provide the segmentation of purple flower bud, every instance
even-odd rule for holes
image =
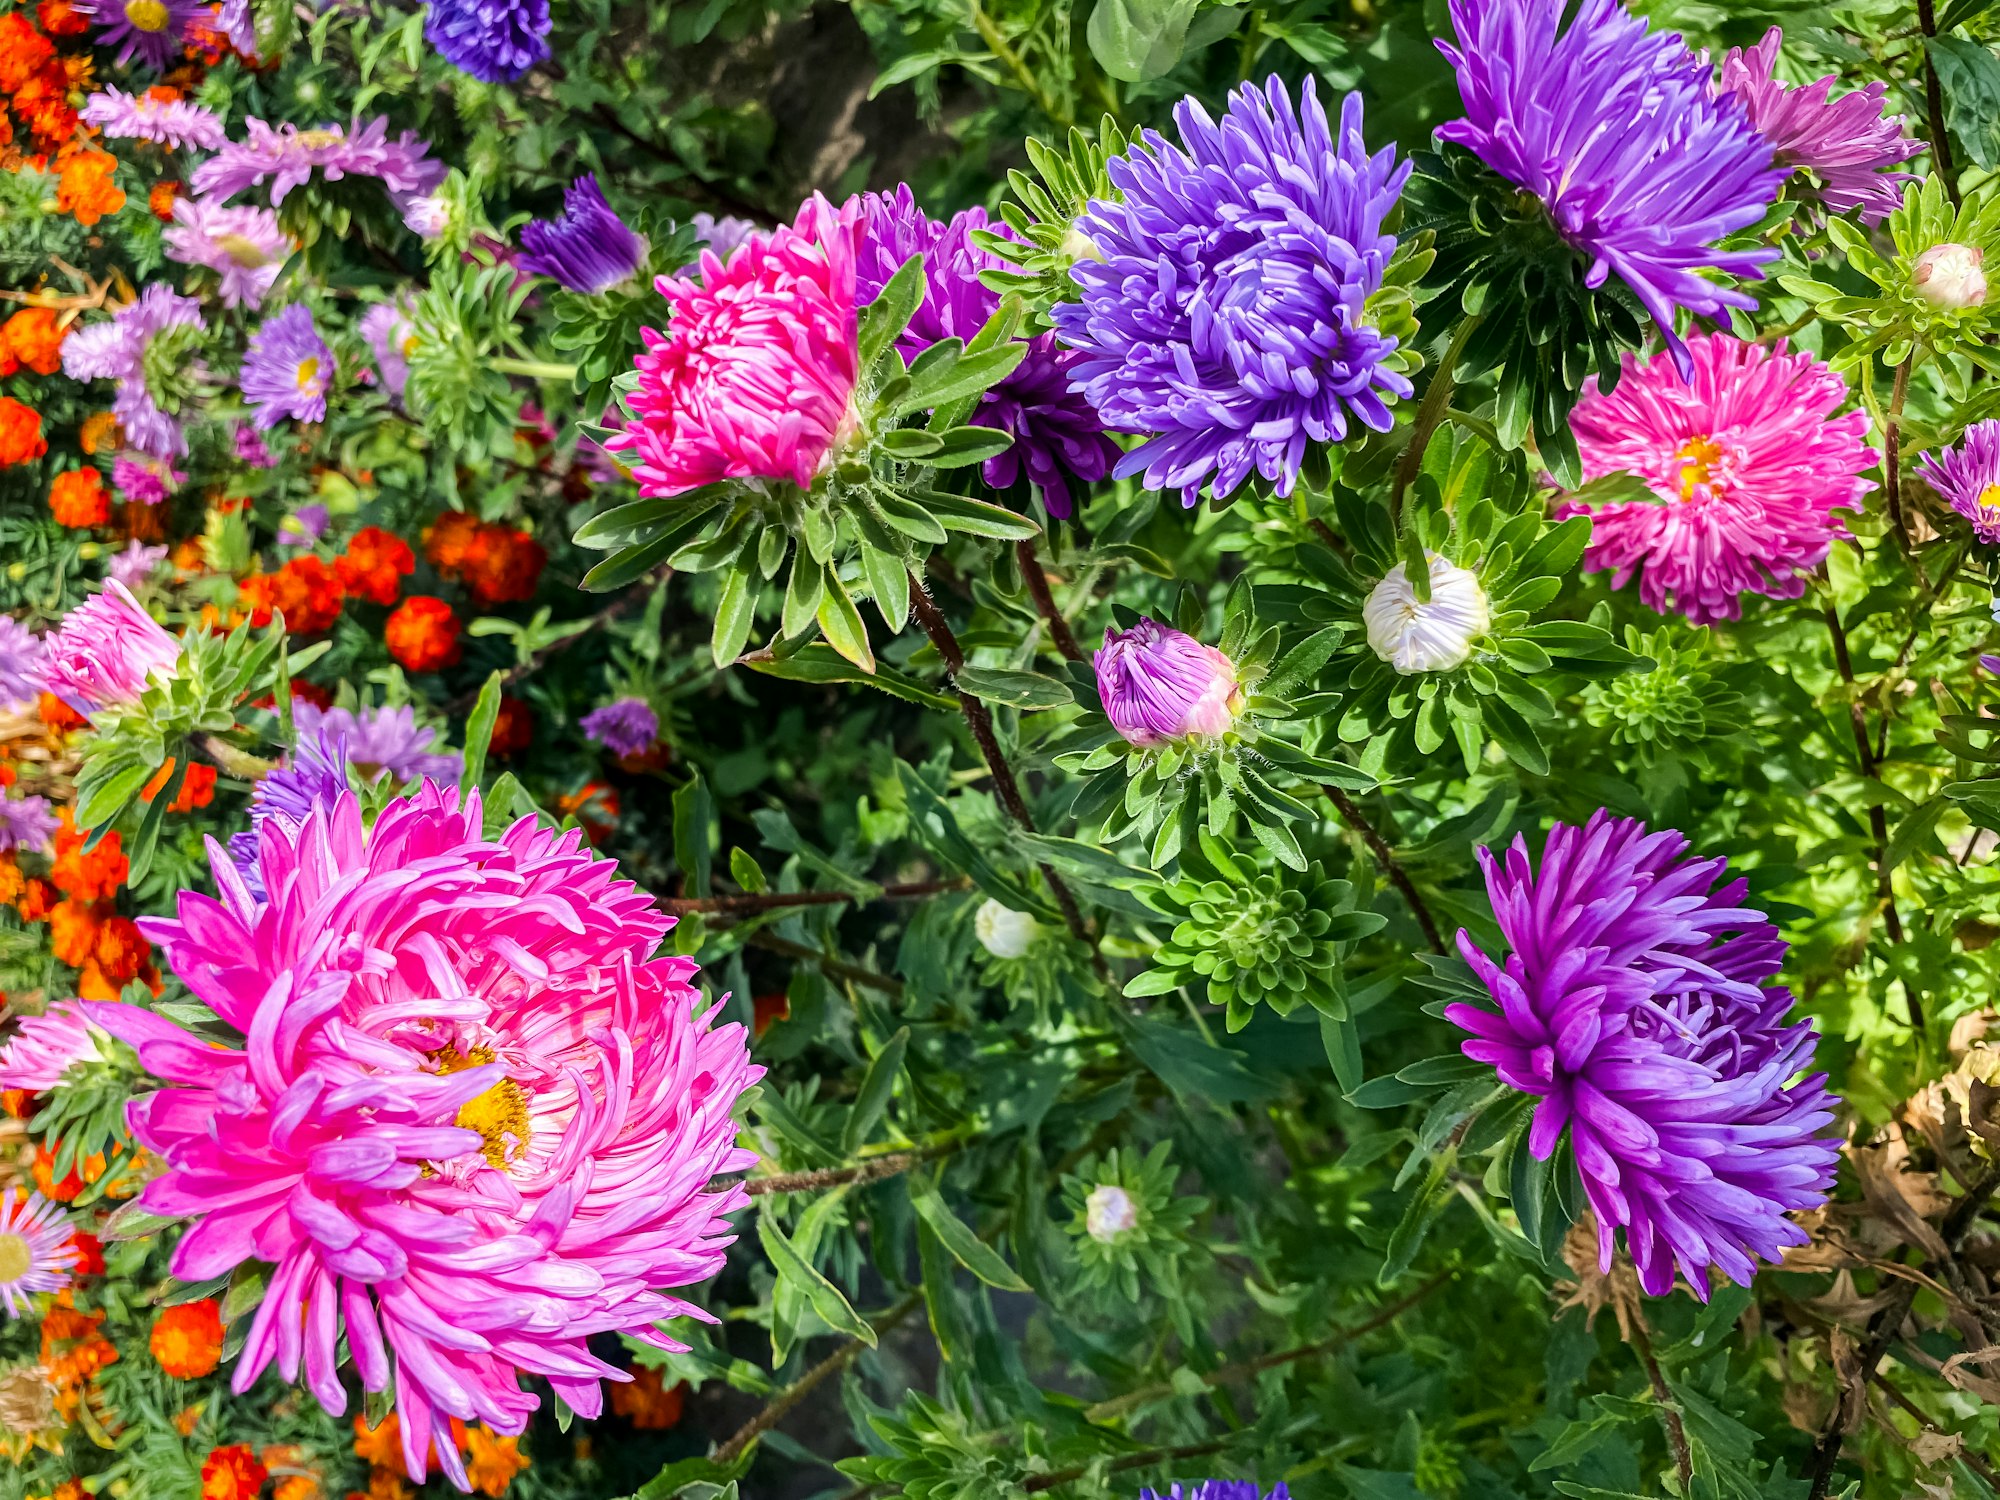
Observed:
[[[1106,631],[1105,646],[1093,656],[1099,692],[1107,714],[1117,731],[1132,745],[1145,750],[1174,739],[1219,737],[1232,727],[1243,706],[1235,664],[1221,652],[1176,629],[1144,617],[1127,632]]]
[[[620,756],[640,754],[651,747],[658,738],[659,726],[657,714],[644,699],[627,696],[605,705],[582,717],[580,726],[588,738]]]

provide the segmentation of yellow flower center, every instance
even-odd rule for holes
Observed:
[[[482,1154],[491,1166],[503,1170],[526,1154],[530,1133],[526,1091],[512,1079],[504,1078],[461,1106],[454,1121],[459,1127],[476,1131],[482,1139]],[[493,1062],[492,1050],[477,1046],[464,1055],[451,1046],[431,1055],[441,1073],[446,1074]]]
[[[128,23],[136,29],[148,33],[158,33],[167,29],[171,19],[168,7],[162,0],[128,0],[123,9]]]
[[[1984,488],[1977,497],[1976,504],[1983,516],[1992,517],[2000,513],[2000,483],[1995,483]]]
[[[256,269],[268,264],[268,259],[260,246],[245,236],[231,233],[216,236],[216,242],[237,266],[247,269]]]
[[[419,338],[415,332],[411,332],[402,340],[401,347],[403,357],[407,360],[413,356],[419,345]]]
[[[1711,438],[1694,436],[1678,450],[1677,456],[1682,462],[1679,478],[1681,500],[1686,501],[1692,500],[1696,489],[1711,483],[1711,468],[1722,460],[1724,453],[1722,446]]]
[[[329,129],[319,128],[299,131],[295,138],[299,145],[315,149],[328,147],[339,144],[343,138],[341,132]],[[134,3],[155,3],[155,0],[134,0]]]
[[[0,1234],[0,1285],[7,1285],[19,1281],[32,1270],[34,1262],[31,1246],[24,1236],[14,1233]]]
[[[299,363],[297,370],[297,385],[300,390],[306,390],[312,387],[318,376],[320,363],[317,357],[309,357]]]

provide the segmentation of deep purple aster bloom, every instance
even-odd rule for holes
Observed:
[[[1164,1494],[1149,1489],[1141,1491],[1139,1500],[1291,1500],[1289,1487],[1281,1481],[1267,1492],[1255,1481],[1209,1479],[1186,1487],[1175,1481]]]
[[[1053,333],[1030,339],[1021,365],[983,397],[969,420],[1011,434],[1013,446],[983,464],[982,476],[989,487],[1004,488],[1026,473],[1052,517],[1068,517],[1072,508],[1067,480],[1096,481],[1107,473],[1120,454],[1088,399],[1071,387],[1070,376],[1083,356],[1058,344]],[[860,199],[865,229],[856,269],[857,301],[870,304],[910,256],[924,257],[926,295],[897,344],[906,364],[943,339],[971,340],[998,307],[1000,298],[979,281],[979,271],[1004,264],[972,243],[972,230],[1006,228],[990,225],[983,209],[970,208],[943,224],[922,213],[906,184],[890,195],[866,194]]]
[[[2000,545],[2000,419],[1991,419],[1968,426],[1957,446],[1923,455],[1919,468],[1920,476],[1970,523],[1978,540],[1985,545]]]
[[[420,778],[454,783],[461,775],[462,759],[456,752],[436,752],[436,733],[418,725],[410,705],[367,707],[357,712],[341,708],[322,710],[306,702],[295,705],[295,723],[301,736],[310,733],[343,742],[346,764],[370,782],[386,775],[398,784]]]
[[[1823,1073],[1792,1081],[1813,1061],[1812,1023],[1784,1024],[1793,1002],[1789,990],[1772,984],[1787,946],[1765,914],[1741,903],[1748,884],[1740,878],[1715,889],[1727,861],[1688,859],[1686,836],[1599,812],[1583,827],[1553,826],[1537,873],[1520,838],[1501,860],[1479,850],[1495,918],[1512,951],[1501,968],[1460,931],[1457,946],[1499,1005],[1499,1012],[1454,1003],[1445,1015],[1475,1038],[1461,1045],[1465,1056],[1493,1065],[1506,1085],[1539,1098],[1527,1141],[1536,1159],[1548,1159],[1566,1128],[1599,1231],[1601,1267],[1610,1268],[1615,1228],[1623,1225],[1642,1287],[1653,1296],[1669,1292],[1677,1265],[1697,1297],[1707,1300],[1707,1267],[1747,1286],[1757,1255],[1772,1261],[1809,1237],[1784,1215],[1821,1205],[1832,1183],[1839,1142],[1823,1133],[1833,1115]]]
[[[288,123],[275,127],[258,118],[245,119],[245,141],[228,143],[193,172],[190,181],[196,196],[222,202],[249,188],[270,182],[269,202],[275,207],[317,171],[328,181],[350,176],[376,177],[395,197],[432,192],[446,176],[446,165],[428,156],[427,147],[413,132],[403,130],[395,141],[388,140],[386,116],[350,129],[335,124],[305,130]]]
[[[1346,95],[1336,137],[1308,77],[1298,109],[1275,75],[1261,91],[1245,84],[1218,125],[1192,98],[1176,107],[1181,148],[1147,131],[1138,149],[1108,166],[1122,203],[1094,201],[1079,226],[1103,257],[1074,266],[1082,302],[1059,304],[1052,315],[1065,342],[1085,352],[1072,377],[1110,426],[1149,436],[1116,464],[1118,477],[1141,473],[1150,489],[1179,488],[1190,507],[1206,482],[1219,500],[1255,472],[1290,495],[1309,444],[1342,441],[1354,421],[1381,432],[1394,425],[1387,399],[1411,394],[1411,383],[1384,362],[1398,343],[1366,321],[1365,303],[1382,282],[1396,243],[1380,226],[1411,170],[1388,147],[1371,158],[1362,137],[1360,96]]]
[[[326,397],[333,375],[333,355],[316,328],[310,309],[295,303],[266,319],[249,341],[239,377],[243,395],[253,408],[253,420],[258,429],[269,429],[287,417],[304,422],[322,421],[326,413]]]
[[[629,279],[646,260],[647,241],[621,221],[610,208],[593,173],[577,178],[566,192],[563,212],[557,219],[532,221],[521,230],[519,268],[555,281],[573,292],[596,294]]]
[[[156,69],[164,70],[176,60],[185,44],[187,24],[203,15],[203,6],[196,0],[78,0],[77,11],[97,23],[97,45],[120,48],[115,63],[121,67],[137,56]]]
[[[1584,283],[1594,289],[1615,270],[1653,317],[1687,380],[1689,359],[1673,328],[1676,308],[1714,317],[1728,307],[1754,307],[1754,299],[1703,278],[1705,268],[1753,277],[1780,252],[1771,246],[1721,252],[1714,243],[1759,221],[1788,173],[1774,163],[1772,144],[1755,131],[1740,100],[1714,94],[1709,69],[1676,34],[1655,34],[1613,0],[1449,0],[1459,46],[1437,43],[1456,70],[1467,117],[1438,128],[1437,138],[1467,147],[1499,175],[1540,199],[1562,239],[1592,258]]]
[[[347,738],[336,728],[321,724],[313,704],[296,703],[294,751],[287,763],[258,780],[252,798],[250,828],[231,835],[227,848],[229,858],[255,897],[264,900],[258,832],[266,821],[276,818],[289,830],[296,831],[315,810],[330,810],[350,788]]]
[[[547,38],[552,26],[548,0],[431,0],[425,34],[445,59],[470,76],[488,83],[513,82],[551,54]]]
[[[645,700],[637,697],[624,697],[602,706],[583,717],[579,724],[587,737],[619,756],[636,755],[650,748],[658,738],[659,724],[657,714]]]
[[[16,709],[31,705],[44,686],[40,668],[45,648],[42,640],[12,616],[0,614],[0,709]]]
[[[82,120],[99,128],[105,136],[115,139],[140,139],[177,148],[217,149],[227,137],[220,117],[203,106],[182,98],[158,99],[149,92],[129,95],[112,84],[87,98],[79,113]]]
[[[1243,706],[1236,666],[1226,654],[1174,628],[1143,617],[1129,631],[1106,631],[1104,646],[1092,655],[1098,690],[1107,716],[1123,738],[1139,749],[1149,749],[1172,740],[1220,737],[1232,727]]]
[[[163,334],[186,340],[176,329],[200,330],[203,325],[200,303],[173,291],[164,281],[146,285],[136,300],[115,312],[110,321],[75,330],[62,344],[63,371],[76,380],[110,379],[117,385],[113,409],[131,447],[152,458],[171,459],[187,452],[186,437],[177,417],[164,408],[149,381],[148,351]],[[172,374],[197,381],[203,375],[198,360],[191,365],[175,359]]]
[[[47,799],[37,795],[24,795],[18,797],[0,798],[0,854],[24,849],[34,852],[45,852],[60,822]]]

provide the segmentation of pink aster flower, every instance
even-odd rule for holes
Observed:
[[[1639,477],[1654,491],[1654,500],[1563,507],[1594,517],[1586,568],[1615,570],[1614,586],[1622,587],[1638,572],[1642,601],[1657,611],[1679,610],[1696,624],[1739,618],[1744,593],[1795,599],[1844,527],[1834,512],[1858,506],[1869,485],[1859,477],[1879,459],[1866,440],[1868,420],[1860,411],[1834,415],[1849,395],[1845,382],[1812,355],[1715,334],[1688,338],[1694,377],[1685,383],[1668,357],[1658,354],[1645,364],[1627,354],[1616,390],[1604,394],[1591,378],[1571,418],[1586,480],[1621,470]]]
[[[2000,545],[2000,419],[1991,419],[1968,426],[1958,445],[1923,455],[1919,473],[1971,526],[1978,541],[1987,546]]]
[[[116,139],[139,139],[176,148],[217,149],[227,140],[221,117],[204,107],[182,98],[161,99],[148,92],[130,95],[112,85],[89,97],[78,114],[85,122],[97,126],[105,136]]]
[[[643,496],[672,495],[725,479],[784,479],[806,489],[847,422],[857,375],[856,260],[860,234],[857,204],[837,210],[816,194],[792,226],[747,234],[725,265],[711,250],[702,253],[698,278],[659,277],[655,285],[671,306],[667,331],[643,330],[646,350],[636,360],[640,383],[629,399],[636,419],[606,447],[635,455],[632,466]]]
[[[520,1377],[541,1375],[574,1412],[599,1415],[602,1379],[629,1378],[590,1351],[593,1337],[615,1332],[677,1350],[658,1322],[705,1312],[668,1292],[718,1273],[743,1191],[712,1180],[756,1160],[736,1146],[732,1107],[757,1077],[742,1026],[718,1024],[694,987],[691,959],[651,956],[672,923],[609,862],[529,817],[489,839],[479,799],[427,783],[366,825],[352,793],[295,821],[271,817],[258,828],[256,868],[269,900],[253,896],[223,850],[210,846],[219,899],[182,892],[176,917],[143,924],[179,977],[246,1041],[241,1049],[217,1045],[139,1007],[93,1003],[90,1018],[137,1047],[144,1066],[171,1085],[130,1105],[134,1136],[167,1166],[141,1199],[150,1211],[194,1220],[171,1261],[175,1276],[205,1280],[253,1260],[270,1265],[268,1288],[233,1374],[240,1394],[271,1364],[337,1415],[345,1408],[340,1339],[365,1390],[394,1390],[409,1475],[421,1481],[432,1439],[454,1417],[518,1435],[540,1402]],[[452,1442],[438,1442],[439,1459],[460,1489],[468,1482]]]
[[[42,669],[48,690],[79,713],[89,717],[106,708],[138,703],[153,671],[171,679],[178,663],[180,645],[143,608],[124,585],[112,579],[101,592],[70,612],[53,635],[46,637]]]
[[[1882,116],[1887,85],[1878,80],[1837,99],[1830,97],[1836,74],[1796,88],[1779,82],[1773,77],[1783,33],[1773,26],[1755,48],[1730,50],[1721,67],[1716,93],[1735,96],[1746,108],[1754,127],[1774,146],[1777,164],[1817,178],[1816,199],[1835,215],[1859,209],[1864,220],[1877,223],[1902,204],[1902,183],[1916,179],[1912,173],[1888,170],[1926,149],[1905,132],[1903,116]]]
[[[98,1044],[105,1034],[90,1023],[75,1000],[56,1003],[41,1015],[21,1018],[12,1037],[0,1049],[0,1088],[42,1093],[55,1087],[71,1065],[99,1060],[103,1055]]]
[[[112,484],[124,500],[145,505],[157,505],[169,498],[188,477],[169,463],[140,453],[124,453],[115,458],[112,468]]]
[[[446,176],[446,165],[428,157],[426,145],[410,130],[389,141],[386,117],[380,117],[351,129],[336,125],[303,130],[289,122],[276,127],[254,117],[245,120],[246,138],[242,143],[225,143],[216,155],[196,168],[190,179],[195,195],[220,202],[269,180],[271,206],[278,206],[293,189],[306,183],[316,170],[328,181],[354,175],[378,178],[393,195],[430,193]]]
[[[218,272],[223,306],[258,308],[295,248],[292,239],[280,228],[276,214],[266,207],[226,206],[203,200],[180,198],[173,204],[174,223],[164,231],[166,254],[171,259]]]

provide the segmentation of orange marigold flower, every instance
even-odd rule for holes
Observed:
[[[319,1475],[308,1463],[306,1450],[296,1444],[272,1444],[264,1447],[259,1454],[262,1462],[277,1477],[273,1489],[273,1500],[313,1500],[320,1490]]]
[[[43,692],[37,695],[37,716],[49,730],[61,732],[84,727],[89,721],[51,693]]]
[[[351,594],[383,606],[394,605],[401,591],[401,578],[414,572],[414,552],[403,539],[379,527],[369,526],[359,531],[350,539],[345,554],[335,560],[334,567],[340,583]]]
[[[60,211],[72,214],[80,225],[91,228],[104,216],[117,213],[125,204],[126,195],[113,181],[117,166],[116,159],[104,151],[88,150],[71,157],[61,168],[56,202]]]
[[[168,806],[168,812],[183,813],[211,805],[218,769],[206,763],[191,762],[179,790]],[[150,802],[157,796],[174,772],[176,761],[170,757],[141,790],[142,800]]]
[[[61,369],[61,345],[68,332],[55,309],[43,307],[25,307],[14,313],[0,328],[0,343],[7,357],[38,374],[53,375]]]
[[[47,451],[47,445],[42,435],[40,414],[11,397],[0,396],[0,468],[10,467],[41,458]]]
[[[81,529],[103,525],[110,517],[110,496],[102,482],[100,471],[92,465],[56,474],[49,493],[50,510],[56,521],[64,526]]]
[[[106,1170],[106,1160],[102,1153],[93,1153],[74,1160],[66,1174],[58,1180],[53,1173],[57,1154],[54,1143],[43,1141],[36,1144],[31,1173],[37,1188],[43,1196],[62,1203],[73,1202],[85,1187],[98,1181]]]
[[[26,15],[17,10],[0,15],[0,92],[15,94],[56,54],[53,44],[37,31]]]
[[[89,29],[89,19],[81,14],[69,0],[40,0],[36,14],[42,30],[51,37],[84,35]]]
[[[174,205],[183,188],[183,183],[173,179],[162,179],[154,184],[148,193],[148,209],[161,222],[172,222],[174,217]]]
[[[407,670],[419,673],[433,671],[456,663],[460,657],[460,622],[446,601],[432,596],[413,595],[403,601],[390,616],[385,626],[384,639],[391,656]]]
[[[150,945],[130,918],[120,915],[110,915],[101,924],[92,956],[104,981],[116,992],[139,977],[151,954]]]
[[[111,454],[124,445],[122,427],[113,412],[101,411],[89,414],[79,426],[79,446],[83,452],[90,455]]]
[[[238,581],[238,593],[235,607],[231,614],[231,624],[246,619],[255,628],[262,629],[271,623],[275,607],[275,574],[251,574]]]
[[[26,881],[13,854],[9,852],[0,856],[0,904],[15,905],[26,890]]]
[[[287,633],[300,635],[315,634],[328,630],[339,618],[344,596],[342,582],[333,568],[317,556],[306,554],[289,560],[271,579],[271,605],[283,612]]]
[[[25,890],[14,904],[24,922],[32,923],[46,921],[56,901],[54,889],[47,880],[32,878],[27,881]]]
[[[40,1364],[60,1390],[74,1390],[102,1369],[119,1359],[118,1351],[98,1330],[105,1316],[103,1312],[85,1313],[60,1303],[50,1308],[42,1320]]]
[[[666,1388],[662,1372],[657,1367],[639,1366],[632,1371],[633,1378],[630,1382],[613,1384],[610,1389],[610,1401],[613,1412],[629,1419],[634,1427],[643,1430],[666,1430],[677,1425],[682,1415],[685,1390],[684,1382]]]
[[[415,1493],[405,1481],[400,1469],[376,1465],[371,1469],[368,1488],[365,1492],[359,1491],[350,1492],[345,1500],[412,1500]]]
[[[510,757],[526,749],[531,742],[533,733],[532,712],[526,703],[518,698],[503,695],[496,717],[489,746],[490,753],[496,756]]]
[[[70,1242],[78,1254],[72,1270],[75,1275],[102,1275],[105,1270],[102,1243],[96,1235],[80,1230],[72,1234]]]
[[[617,790],[605,782],[593,780],[575,792],[558,796],[555,810],[564,817],[576,816],[589,841],[594,847],[615,830],[623,808]]]
[[[165,1308],[154,1320],[149,1342],[150,1353],[164,1372],[175,1379],[190,1380],[210,1375],[219,1366],[224,1332],[216,1300],[206,1298]]]
[[[447,510],[423,534],[425,553],[435,569],[443,576],[455,578],[464,566],[468,550],[482,529],[482,524],[465,511]]]
[[[70,101],[73,84],[69,71],[59,58],[39,69],[13,96],[11,102],[14,112],[43,150],[34,161],[37,170],[47,170],[46,152],[57,153],[59,162],[76,160],[65,148],[71,146],[80,120]],[[114,212],[123,202],[123,194],[112,188],[118,200],[107,211]],[[112,159],[99,152],[95,153],[108,163]]]
[[[400,1421],[397,1413],[391,1410],[375,1428],[368,1427],[364,1416],[358,1412],[353,1418],[355,1457],[371,1464],[378,1473],[385,1471],[400,1476],[403,1463]],[[453,1417],[450,1421],[450,1428],[455,1446],[462,1451],[467,1447],[468,1431],[460,1419]],[[427,1473],[437,1469],[435,1436],[427,1455]],[[371,1481],[371,1494],[375,1488]]]
[[[253,1500],[268,1477],[268,1471],[247,1444],[235,1444],[212,1450],[201,1467],[201,1500]]]
[[[53,908],[49,915],[52,952],[59,961],[72,967],[80,968],[95,957],[102,920],[95,904],[65,898]]]
[[[86,850],[87,837],[75,829],[73,810],[66,807],[58,809],[59,827],[54,837],[55,856],[49,878],[58,889],[68,896],[85,903],[109,899],[125,882],[129,872],[129,862],[122,852],[121,835],[115,831],[108,833],[91,849]]]
[[[533,597],[548,555],[529,533],[500,525],[483,526],[466,551],[462,578],[475,597],[482,605],[523,602]]]
[[[467,1434],[469,1452],[466,1466],[468,1479],[473,1489],[496,1500],[506,1492],[515,1476],[529,1467],[529,1459],[519,1451],[519,1437],[496,1435],[482,1426],[474,1426]]]

